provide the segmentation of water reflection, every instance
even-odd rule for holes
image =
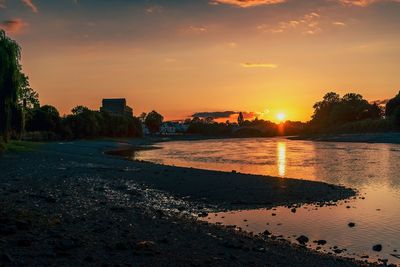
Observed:
[[[399,259],[395,256],[400,249],[400,205],[395,204],[400,202],[400,145],[381,144],[332,143],[316,142],[294,141],[278,139],[236,139],[210,140],[191,142],[172,142],[160,144],[163,149],[155,151],[141,151],[136,155],[137,159],[178,166],[227,171],[235,170],[241,172],[322,181],[335,184],[342,184],[359,190],[361,197],[339,206],[316,208],[310,206],[301,208],[295,213],[284,207],[277,208],[275,216],[271,216],[271,210],[251,210],[211,216],[211,221],[226,224],[235,224],[249,231],[262,232],[266,230],[293,240],[293,235],[305,234],[312,240],[324,239],[328,240],[328,246],[323,248],[328,252],[330,247],[337,246],[348,249],[344,254],[368,255],[370,259],[385,258],[394,263],[400,263]],[[382,244],[384,248],[380,253],[373,252],[371,248],[375,244]],[[349,222],[357,223],[355,228],[348,227]]]
[[[285,177],[286,171],[286,143],[284,142],[278,142],[277,145],[277,153],[278,159],[277,163],[279,176],[281,177]]]

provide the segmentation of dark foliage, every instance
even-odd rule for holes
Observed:
[[[13,124],[19,124],[12,121],[15,118],[20,117],[12,112],[19,112],[17,108],[18,104],[18,97],[21,81],[21,67],[19,62],[20,60],[20,47],[15,41],[7,37],[4,31],[0,29],[0,136],[7,142],[12,134],[12,132],[17,130],[17,128],[13,129]]]
[[[152,112],[148,113],[145,119],[145,124],[151,133],[155,133],[159,132],[164,119],[162,115],[153,110]]]
[[[386,117],[390,117],[394,115],[397,108],[400,107],[400,91],[394,98],[390,99],[386,105],[385,114]]]
[[[333,132],[339,129],[347,128],[342,126],[366,120],[372,121],[382,119],[383,115],[382,109],[376,104],[369,104],[361,95],[353,93],[346,94],[341,98],[337,93],[330,92],[325,95],[322,101],[318,102],[314,105],[314,113],[308,127],[307,131],[312,132]],[[357,126],[361,124],[353,124]]]
[[[59,116],[59,112],[53,106],[44,106],[32,110],[27,120],[26,130],[33,132],[38,132],[49,133],[42,136],[51,136],[52,140],[54,135],[60,139],[88,139],[100,137],[138,137],[142,136],[142,130],[141,123],[138,118],[121,115],[113,115],[106,112],[93,111],[83,106],[77,106],[72,110],[72,114],[62,118]],[[52,136],[50,133],[55,133]]]
[[[54,132],[59,132],[60,128],[61,119],[59,113],[55,107],[48,105],[47,105],[31,110],[27,117],[26,128],[27,131],[33,131]]]

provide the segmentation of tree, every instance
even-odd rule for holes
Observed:
[[[242,112],[240,112],[238,116],[238,125],[242,126],[244,122],[244,117]]]
[[[146,115],[145,124],[151,133],[155,133],[159,132],[164,118],[163,117],[162,115],[153,110],[153,111]]]
[[[30,86],[29,82],[29,78],[25,74],[21,73],[21,87],[19,93],[19,104],[25,111],[30,109],[39,108],[40,106],[39,98],[39,94],[33,90]]]
[[[351,93],[346,94],[341,98],[337,93],[330,92],[324,96],[323,100],[314,104],[314,113],[310,123],[311,127],[315,131],[329,131],[329,130],[345,124],[369,119],[372,120],[382,118],[382,109],[376,104],[371,104],[360,95],[361,94]]]
[[[386,105],[385,115],[386,117],[390,117],[393,116],[398,106],[399,108],[400,104],[400,92],[392,99],[390,99]]]
[[[88,112],[91,110],[85,106],[79,105],[75,107],[71,110],[71,111],[73,115],[78,115],[83,113]]]
[[[139,120],[143,123],[144,123],[147,115],[145,112],[142,112],[140,116],[139,115]]]
[[[49,105],[45,105],[41,107],[33,110],[32,109],[32,114],[31,119],[27,121],[26,128],[29,131],[39,131],[58,132],[60,125],[61,119],[59,113],[55,107]]]
[[[21,53],[19,45],[13,40],[6,36],[4,31],[0,29],[0,134],[6,142],[9,140],[12,129],[12,118],[17,116],[12,112],[18,112],[18,96],[21,83],[21,67],[19,62]]]

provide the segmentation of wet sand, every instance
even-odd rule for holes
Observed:
[[[254,236],[234,228],[208,224],[198,220],[197,216],[205,216],[209,212],[231,209],[266,207],[337,200],[352,196],[356,193],[349,189],[322,183],[298,180],[181,168],[127,160],[102,153],[105,151],[135,147],[149,143],[145,140],[119,142],[111,141],[86,141],[45,144],[38,151],[4,155],[0,160],[0,266],[80,266],[84,265],[95,266],[215,266],[360,266],[362,263],[310,251],[301,246],[295,246],[283,241],[273,240],[267,236]]]

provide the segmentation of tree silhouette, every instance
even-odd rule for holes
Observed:
[[[6,142],[8,141],[12,132],[12,126],[16,124],[22,124],[24,119],[12,122],[13,118],[15,119],[19,117],[20,113],[18,105],[18,96],[21,83],[21,67],[19,62],[20,60],[20,47],[15,41],[6,36],[4,31],[0,29],[0,134]],[[18,129],[23,129],[23,126],[19,125]]]
[[[396,109],[400,107],[400,91],[394,98],[390,99],[386,105],[385,115],[386,117],[390,117],[394,115],[396,110]]]
[[[37,108],[41,107],[40,106],[39,98],[39,94],[33,90],[30,86],[29,82],[29,78],[25,74],[21,73],[21,85],[18,98],[19,98],[19,105],[26,111],[30,109]]]
[[[238,123],[241,127],[243,125],[244,121],[244,117],[242,112],[240,112],[238,116]]]
[[[145,120],[145,124],[148,128],[151,133],[155,133],[159,132],[164,118],[163,117],[162,115],[153,110],[152,112],[148,113]]]

